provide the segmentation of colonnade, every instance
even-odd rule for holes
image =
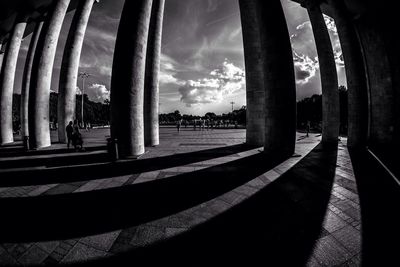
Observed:
[[[49,123],[49,100],[54,60],[60,32],[71,0],[56,0],[51,3],[48,12],[34,21],[26,14],[18,14],[8,41],[0,78],[1,121],[0,144],[13,143],[12,108],[12,96],[14,89],[15,70],[21,43],[27,23],[32,21],[35,25],[26,58],[21,89],[21,134],[23,138],[28,139],[30,147],[35,149],[51,146]],[[64,57],[60,75],[59,100],[59,128],[64,130],[63,119],[72,120],[75,113],[75,103],[76,85],[81,49],[85,31],[91,10],[95,0],[85,0],[78,3],[64,52]],[[59,138],[61,142],[65,141],[64,131],[60,131]],[[73,106],[70,102],[73,97]]]
[[[323,122],[322,137],[323,141],[335,141],[339,132],[339,105],[337,91],[337,74],[329,36],[321,11],[322,3],[335,21],[345,64],[348,92],[348,140],[347,145],[352,148],[387,148],[396,144],[396,133],[400,132],[399,108],[397,107],[400,85],[398,76],[400,68],[398,64],[397,46],[392,30],[394,25],[390,10],[384,5],[379,4],[373,7],[366,3],[359,9],[359,13],[351,12],[352,6],[345,0],[330,0],[326,1],[312,0],[301,0],[302,6],[307,8],[311,23],[317,48],[321,75],[323,106]]]
[[[242,24],[246,71],[247,97],[247,143],[264,147],[265,152],[280,156],[289,156],[294,153],[296,126],[296,92],[293,59],[289,35],[280,0],[263,1],[259,0],[239,0]],[[118,30],[112,68],[111,89],[111,137],[118,145],[119,154],[123,157],[138,157],[144,153],[146,147],[159,145],[158,120],[160,58],[163,15],[165,0],[125,1]],[[395,108],[392,100],[394,80],[390,77],[390,58],[385,51],[385,40],[368,20],[354,20],[342,0],[327,0],[336,23],[346,67],[349,94],[349,119],[348,146],[363,147],[371,143],[388,144],[393,141],[393,134],[399,126],[394,124]],[[23,79],[21,114],[23,136],[29,137],[31,147],[40,148],[50,146],[49,119],[49,97],[53,64],[59,35],[70,0],[55,0],[50,10],[36,25],[28,52]],[[313,30],[320,66],[323,105],[322,142],[328,144],[337,143],[340,123],[339,108],[338,81],[334,56],[328,32],[321,10],[321,2],[316,0],[303,0],[301,5],[307,9]],[[65,141],[64,125],[73,120],[75,112],[75,94],[80,55],[88,20],[95,0],[81,0],[78,5],[70,29],[64,51],[60,76],[58,109],[59,141]],[[19,15],[10,36],[4,57],[0,82],[1,131],[0,140],[2,144],[12,142],[12,98],[16,63],[21,42],[28,19],[26,15]],[[373,40],[372,45],[365,45]]]

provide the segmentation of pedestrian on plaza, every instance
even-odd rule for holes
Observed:
[[[310,127],[310,122],[308,119],[306,126],[306,137],[309,137]]]
[[[78,122],[76,119],[74,122],[73,129],[72,142],[74,146],[75,150],[77,150],[79,146],[79,150],[84,150],[83,147],[83,141],[82,136],[79,130],[79,127]]]
[[[182,120],[177,120],[176,127],[177,127],[177,131],[180,132],[180,128],[181,126]]]
[[[67,126],[66,126],[67,142],[67,147],[69,150],[70,146],[70,145],[73,139],[73,134],[74,130],[73,127],[73,123],[71,120]]]

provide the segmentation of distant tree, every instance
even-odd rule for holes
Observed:
[[[181,115],[179,110],[175,110],[174,113],[175,120],[174,118],[175,121],[182,119],[182,115]]]
[[[213,119],[213,120],[218,116],[214,113],[212,112],[208,112],[203,116],[208,119]]]

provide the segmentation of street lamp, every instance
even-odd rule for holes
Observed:
[[[230,103],[232,106],[232,113],[234,109],[234,106],[235,102],[230,102]]]
[[[81,97],[82,95],[81,102],[81,117],[82,127],[84,127],[84,118],[83,120],[84,112],[84,91],[85,83],[85,79],[91,76],[89,73],[85,72],[80,72],[78,76],[82,78],[82,92]]]

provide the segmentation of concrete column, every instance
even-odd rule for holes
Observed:
[[[241,16],[244,21],[243,26],[247,35],[244,37],[245,47],[249,47],[248,42],[259,42],[259,44],[253,44],[257,47],[262,47],[259,61],[252,62],[250,57],[250,64],[262,64],[262,69],[264,82],[265,128],[264,153],[280,157],[287,157],[294,153],[296,130],[296,92],[293,59],[289,35],[281,3],[279,0],[266,1],[258,0],[240,0]],[[255,23],[255,27],[259,29],[259,41],[256,33],[251,31],[249,22],[252,17],[256,17]],[[246,39],[249,30],[254,38]],[[256,79],[261,79],[257,75]]]
[[[79,2],[72,21],[69,32],[64,51],[61,68],[60,75],[58,97],[58,134],[59,142],[66,142],[66,135],[65,128],[69,122],[74,120],[75,116],[76,100],[76,90],[80,59],[81,52],[87,25],[94,2],[99,0],[83,0]]]
[[[4,44],[0,43],[0,74],[1,76],[2,68],[3,60],[4,56],[4,52],[2,51],[3,47],[3,45]]]
[[[159,83],[160,61],[162,34],[163,19],[165,0],[154,0],[152,6],[152,11],[150,23],[148,42],[147,51],[145,80],[144,97],[144,130],[145,146],[155,146],[159,145]]]
[[[29,94],[29,123],[30,145],[31,148],[39,148],[51,146],[49,123],[49,103],[51,80],[55,55],[59,36],[64,19],[70,0],[58,0],[53,2],[53,5],[51,10],[47,17],[40,35],[38,44],[34,58],[30,89]]]
[[[0,133],[0,144],[10,143],[14,141],[13,136],[12,106],[13,95],[15,74],[19,52],[23,36],[27,23],[28,17],[24,15],[18,15],[15,22],[10,38],[4,58],[3,66],[3,70],[1,74],[0,83],[0,126],[1,124]]]
[[[34,56],[39,38],[40,33],[43,25],[43,21],[38,21],[32,34],[32,35],[27,55],[24,70],[22,81],[21,96],[21,109],[20,113],[21,121],[21,137],[29,137],[28,118],[28,110],[29,96],[29,92],[33,62]]]
[[[239,1],[241,13],[241,19],[243,36],[244,54],[246,74],[246,143],[250,145],[260,146],[264,145],[265,131],[265,97],[264,76],[262,52],[259,24],[257,18],[257,3],[253,1]]]
[[[139,0],[135,1],[125,1],[118,30],[114,55],[111,85],[111,137],[118,140],[118,148],[121,157],[137,157],[145,152],[144,141],[144,124],[143,120],[144,104],[144,88],[146,57],[149,28],[152,4],[152,0]]]
[[[357,31],[362,48],[364,60],[364,65],[368,76],[369,96],[369,135],[368,144],[370,148],[375,147],[392,146],[396,137],[394,136],[395,114],[395,97],[393,85],[393,80],[389,57],[380,29],[375,26],[372,20],[364,17],[355,21]]]
[[[338,141],[340,120],[340,109],[339,100],[338,81],[336,65],[334,58],[333,50],[327,27],[324,20],[323,15],[318,4],[314,3],[316,1],[309,1],[306,6],[312,27],[318,55],[320,70],[322,90],[322,115],[323,119],[322,124],[322,143],[335,143]]]
[[[350,147],[364,147],[367,145],[368,127],[368,90],[366,76],[360,43],[359,43],[355,29],[350,17],[346,12],[346,8],[344,4],[343,0],[329,0],[329,5],[331,6],[334,13],[334,18],[340,41],[345,64],[348,92],[348,138],[347,145]]]

